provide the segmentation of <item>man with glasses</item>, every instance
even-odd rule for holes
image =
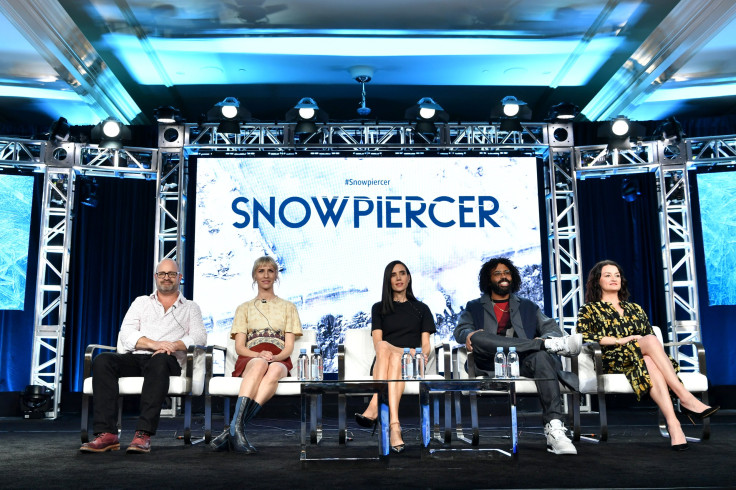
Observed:
[[[505,258],[494,258],[484,263],[479,274],[479,288],[483,294],[480,298],[470,301],[460,316],[454,334],[456,341],[464,344],[469,352],[473,351],[476,367],[487,375],[494,371],[494,356],[499,346],[507,353],[510,347],[515,347],[520,359],[520,376],[541,379],[536,382],[542,407],[548,451],[557,454],[576,454],[576,449],[568,437],[562,421],[564,414],[561,391],[558,380],[575,390],[579,389],[577,377],[572,373],[564,371],[558,355],[573,356],[579,354],[582,344],[582,335],[565,336],[554,320],[546,317],[534,302],[516,295],[521,285],[520,273],[511,261]]]
[[[138,297],[131,305],[122,322],[118,340],[118,353],[102,353],[93,360],[94,426],[95,439],[81,446],[79,451],[92,453],[119,450],[120,445],[117,433],[118,381],[120,377],[144,377],[140,403],[140,414],[133,440],[127,449],[127,453],[148,453],[150,449],[150,436],[156,433],[162,405],[168,391],[170,376],[179,376],[186,362],[186,352],[189,345],[206,344],[206,333],[199,305],[186,299],[179,291],[181,276],[177,263],[170,259],[164,259],[158,265],[154,274],[156,289],[152,294]]]

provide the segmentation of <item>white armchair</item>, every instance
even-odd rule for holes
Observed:
[[[192,397],[202,395],[204,387],[205,369],[205,347],[192,344],[187,351],[186,364],[180,376],[169,376],[169,383],[168,396],[182,398],[184,408],[184,428],[183,439],[186,444],[191,444],[191,407]],[[87,347],[84,357],[83,380],[81,426],[81,439],[83,443],[89,440],[88,426],[89,422],[89,400],[93,395],[93,383],[92,362],[95,355],[101,351],[105,350],[123,353],[122,347],[119,342],[117,347],[95,344],[91,344]],[[122,407],[123,395],[141,395],[144,377],[119,377],[118,424],[118,434],[122,429]]]
[[[205,442],[209,442],[212,437],[212,396],[225,397],[224,410],[225,425],[229,425],[230,414],[229,397],[238,397],[242,377],[231,377],[237,358],[234,340],[229,339],[226,347],[215,345],[208,345],[206,354],[205,427]],[[297,337],[290,357],[293,363],[294,369],[291,374],[295,374],[300,349],[305,348],[310,355],[316,346],[316,330],[303,330],[303,336]],[[312,412],[312,423],[311,436],[312,442],[317,442],[321,437],[321,410],[314,405]],[[299,383],[279,383],[275,396],[299,395],[301,392]],[[213,375],[214,355],[215,351],[220,351],[224,353],[224,375]]]
[[[597,343],[588,343],[583,346],[583,350],[579,356],[577,366],[573,363],[573,369],[578,375],[580,382],[580,390],[582,394],[593,395],[597,396],[600,427],[600,441],[607,441],[608,433],[606,395],[611,394],[635,394],[626,376],[620,373],[608,374],[603,371],[601,346]],[[692,346],[696,349],[698,360],[698,372],[680,372],[679,376],[687,390],[699,396],[703,403],[708,404],[708,383],[706,372],[705,351],[701,343],[695,341]],[[658,421],[660,432],[664,437],[668,437],[667,427],[661,411],[658,411]],[[706,418],[703,422],[701,440],[709,439],[710,434],[710,420]],[[660,327],[652,326],[658,339],[663,342],[662,334]],[[579,423],[576,427],[576,439],[580,435]],[[674,344],[662,344],[666,347],[673,345]]]

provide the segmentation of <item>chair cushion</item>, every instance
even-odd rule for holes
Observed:
[[[119,379],[119,395],[137,395],[141,393],[144,377],[123,377]],[[188,393],[186,378],[181,376],[169,376],[169,386],[168,395],[183,395]],[[83,389],[83,393],[87,395],[93,395],[92,377],[84,379]]]

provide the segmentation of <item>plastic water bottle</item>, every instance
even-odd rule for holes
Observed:
[[[513,346],[509,348],[509,352],[507,357],[508,373],[508,378],[518,378],[520,375],[519,356],[516,351],[516,347]]]
[[[416,348],[414,374],[414,379],[423,379],[425,376],[425,360],[422,351],[421,347]]]
[[[323,360],[321,355],[321,351],[319,348],[315,348],[314,352],[311,359],[311,377],[313,381],[323,381]]]
[[[506,375],[506,357],[503,351],[503,347],[497,347],[497,351],[494,357],[494,374],[496,378],[504,378]]]
[[[404,352],[402,356],[401,362],[402,370],[402,379],[407,380],[413,379],[414,375],[414,359],[411,353],[409,348],[404,348]]]
[[[297,377],[299,381],[304,381],[309,380],[309,358],[306,352],[305,348],[300,349],[300,354],[297,360]]]

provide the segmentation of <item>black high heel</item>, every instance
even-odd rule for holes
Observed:
[[[396,453],[400,453],[404,451],[405,449],[405,442],[404,444],[403,440],[401,444],[393,445],[391,445],[391,450],[395,452]],[[400,422],[393,422],[389,424],[391,425],[389,426],[394,426],[394,425],[398,426],[399,432],[400,437],[401,435],[401,429],[399,423]]]
[[[695,425],[695,419],[702,420],[711,416],[717,412],[720,408],[720,406],[712,406],[707,408],[701,412],[695,412],[686,408],[681,405],[680,408],[681,413],[685,414],[690,420]]]
[[[371,436],[375,434],[378,422],[377,419],[372,419],[363,415],[359,413],[355,413],[355,420],[358,425],[362,427],[369,428],[373,429]]]
[[[689,445],[686,443],[681,444],[671,445],[671,449],[674,451],[684,451],[689,449]]]

